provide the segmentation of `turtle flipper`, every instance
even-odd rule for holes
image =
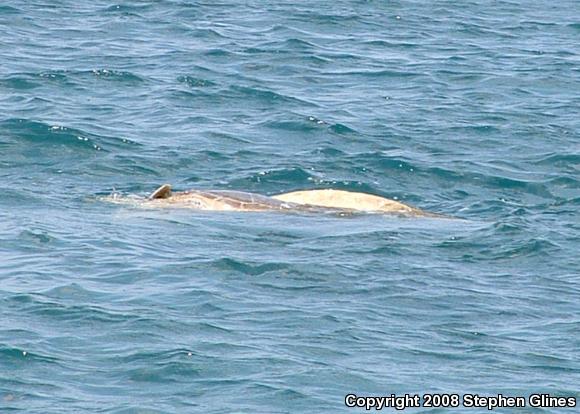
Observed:
[[[168,198],[172,195],[171,190],[171,185],[169,184],[164,184],[154,191],[149,197],[149,199],[163,199]]]

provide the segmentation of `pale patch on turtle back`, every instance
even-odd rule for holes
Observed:
[[[221,211],[291,211],[347,213],[360,212],[388,213],[408,216],[445,217],[418,209],[390,199],[370,194],[340,190],[309,190],[286,193],[270,197],[252,193],[221,190],[194,190],[172,193],[170,184],[164,184],[156,190],[146,199],[138,199],[113,195],[107,199],[113,202],[135,204],[149,208],[185,208],[198,210]]]
[[[358,211],[379,212],[396,213],[412,215],[420,215],[425,213],[421,210],[399,202],[382,197],[370,194],[330,189],[324,190],[315,190],[297,191],[273,196],[274,199],[302,204],[308,204],[327,207],[341,208]]]

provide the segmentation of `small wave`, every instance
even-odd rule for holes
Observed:
[[[553,198],[553,196],[545,184],[538,182],[520,180],[512,178],[492,175],[473,174],[469,174],[469,178],[479,180],[492,187],[503,189],[519,189],[525,192],[548,198]]]
[[[10,119],[0,123],[0,126],[7,129],[12,137],[29,141],[41,143],[45,145],[62,145],[86,149],[92,149],[100,152],[104,149],[87,134],[79,130],[56,125],[49,125],[43,122],[34,121],[23,119]]]
[[[358,14],[352,13],[323,13],[314,11],[311,7],[308,12],[296,10],[292,15],[292,20],[301,21],[306,21],[323,26],[342,26],[347,27],[360,21],[363,17]]]
[[[131,84],[144,82],[143,78],[129,71],[121,71],[105,68],[76,71],[70,70],[52,70],[17,74],[13,75],[21,78],[30,82],[41,80],[45,82],[50,81],[59,83],[63,85],[72,86],[77,85],[85,81],[90,77],[111,81],[124,82]]]
[[[54,299],[41,294],[33,294],[16,294],[8,297],[6,300],[12,303],[12,306],[17,307],[23,312],[53,321],[58,320],[70,322],[85,323],[91,323],[95,324],[100,323],[106,324],[113,323],[122,323],[139,318],[136,316],[106,309],[97,305],[85,304],[68,304],[64,303],[59,299]]]
[[[178,82],[185,84],[193,88],[200,88],[216,86],[216,83],[209,80],[199,78],[191,76],[181,76],[177,78]]]
[[[230,183],[235,186],[241,181],[244,183],[248,182],[255,183],[266,183],[273,184],[271,183],[291,185],[304,185],[309,183],[313,180],[313,176],[303,169],[298,167],[292,168],[262,171],[245,178]],[[245,186],[241,185],[242,189]]]
[[[232,155],[222,152],[215,151],[211,150],[203,150],[198,153],[198,154],[204,157],[214,161],[224,161],[232,159]]]
[[[93,300],[102,296],[99,292],[88,290],[76,283],[71,283],[51,288],[41,293],[45,296],[53,299],[64,300],[69,300],[73,301],[82,300]]]
[[[334,133],[341,135],[346,135],[357,134],[359,133],[355,130],[343,124],[339,123],[335,123],[330,126],[328,129]]]
[[[285,270],[288,266],[284,264],[277,263],[252,264],[229,258],[223,258],[212,262],[211,264],[213,268],[220,270],[231,270],[253,276],[261,275],[268,272]]]
[[[18,75],[11,76],[0,79],[0,86],[8,89],[21,90],[27,90],[36,88],[42,85],[41,84],[32,80],[27,77]]]
[[[64,86],[77,86],[85,82],[89,77],[101,79],[109,81],[122,82],[132,84],[144,82],[143,78],[131,72],[125,71],[120,71],[112,69],[103,68],[97,69],[81,71],[59,70],[53,70],[37,72],[26,72],[13,74],[0,80],[0,84],[17,89],[31,88],[52,82],[60,84]]]
[[[109,165],[100,167],[102,171],[108,171],[120,174],[126,174],[158,177],[161,175],[157,165],[153,165],[145,159],[131,155],[129,156],[116,154]],[[174,165],[174,161],[171,161],[171,165]]]
[[[86,132],[79,129],[56,125],[50,125],[43,122],[24,119],[9,119],[4,121],[0,122],[0,128],[5,129],[10,137],[17,140],[24,140],[45,145],[61,145],[73,148],[79,148],[87,150],[104,151],[106,152],[109,147],[121,148],[130,145],[138,145],[137,143],[125,138],[108,137]]]
[[[390,156],[380,152],[357,154],[348,158],[354,165],[364,165],[377,171],[392,172],[403,174],[413,174],[418,177],[427,178],[431,181],[435,179],[441,181],[447,186],[451,183],[460,183],[504,190],[515,190],[548,198],[554,198],[549,188],[549,181],[543,181],[525,180],[503,175],[487,174],[476,171],[477,165],[469,165],[458,168],[451,168],[447,166],[429,166],[433,164],[425,160],[414,160],[399,156]]]
[[[21,10],[11,6],[4,5],[0,5],[0,15],[8,15],[19,14],[23,12]]]
[[[500,256],[506,258],[510,257],[533,256],[540,255],[548,257],[551,256],[552,252],[559,249],[558,245],[546,239],[535,238],[530,240],[525,241],[513,246],[508,245],[503,247]]]
[[[229,37],[219,32],[218,30],[210,28],[200,28],[195,26],[196,22],[192,24],[187,24],[183,25],[190,31],[192,37],[203,39],[220,40],[227,39]]]
[[[225,142],[237,144],[249,144],[252,142],[248,140],[235,135],[222,132],[211,132],[207,134],[212,141],[216,141],[220,143],[220,148],[222,147],[221,143]],[[244,150],[240,150],[240,154],[244,154],[248,155],[250,154],[254,154],[253,152]]]
[[[255,87],[233,85],[229,88],[228,93],[243,100],[249,99],[265,103],[269,105],[278,104],[298,104],[302,107],[306,105],[311,107],[313,104],[304,100],[286,95],[276,92]]]
[[[196,101],[198,105],[200,100],[207,101],[207,105],[212,106],[230,101],[241,101],[240,105],[251,107],[253,105],[283,105],[289,103],[296,103],[302,106],[310,104],[297,98],[290,97],[273,91],[266,90],[256,87],[236,85],[230,85],[222,88],[218,82],[208,79],[207,76],[214,78],[224,75],[204,68],[198,68],[205,76],[203,77],[192,75],[183,75],[178,77],[177,81],[188,88],[174,88],[170,93],[178,99],[183,99],[187,101]]]
[[[373,40],[363,41],[362,44],[367,45],[373,46],[377,46],[391,48],[414,48],[418,45],[414,43],[400,42],[388,41],[384,40],[380,40],[376,39],[378,40]]]
[[[478,125],[470,125],[454,126],[449,128],[450,131],[457,131],[457,133],[464,133],[467,131],[472,131],[480,135],[496,134],[502,132],[499,128],[493,125],[485,124]]]
[[[326,156],[333,157],[344,157],[346,154],[342,151],[336,148],[332,147],[324,147],[316,150],[316,153],[319,154]]]
[[[204,53],[205,56],[214,57],[232,57],[236,54],[228,50],[221,48],[213,48],[206,50]]]
[[[18,237],[22,240],[27,240],[37,244],[47,244],[52,243],[56,238],[44,231],[39,231],[25,230],[20,233],[20,237]]]
[[[2,346],[0,343],[0,359],[4,362],[9,362],[16,363],[28,361],[50,363],[54,363],[59,362],[57,358],[46,356],[35,352],[31,352],[24,349],[15,348],[7,346]]]
[[[315,44],[302,39],[294,38],[290,38],[282,41],[267,41],[269,42],[259,44],[257,47],[270,50],[274,49],[278,51],[290,51],[303,50],[301,51],[316,49],[321,48]]]
[[[16,73],[0,78],[0,86],[11,89],[18,90],[25,90],[37,88],[44,85],[49,85],[52,83],[57,83],[66,86],[72,85],[67,76],[66,71],[42,71],[40,72],[26,72]]]
[[[560,168],[572,168],[577,170],[580,166],[580,154],[573,154],[553,153],[544,155],[540,158],[535,160],[534,163],[537,165],[547,165],[554,166]]]
[[[126,71],[120,71],[108,69],[95,69],[89,72],[94,76],[100,79],[112,80],[121,82],[138,83],[143,82],[144,79],[130,72]]]
[[[137,352],[131,351],[125,354],[121,353],[114,357],[118,363],[140,365],[143,363],[149,363],[152,359],[159,363],[166,363],[179,360],[186,356],[191,357],[197,357],[200,355],[196,352],[188,349],[180,348],[156,352],[139,351]]]
[[[349,160],[355,164],[364,165],[381,170],[393,170],[413,172],[418,170],[418,164],[402,157],[398,157],[386,155],[381,152],[373,152],[371,153],[362,153],[351,156]]]
[[[271,120],[260,124],[268,128],[279,130],[287,131],[300,132],[306,132],[315,130],[319,129],[317,125],[312,122],[308,122],[307,120],[281,120],[277,121]]]
[[[204,89],[200,88],[191,88],[191,90],[178,90],[172,91],[172,94],[175,98],[182,99],[185,101],[194,101],[199,99],[203,99],[211,102],[214,104],[219,98],[219,93],[215,92],[208,92]]]
[[[34,205],[36,204],[41,205],[43,200],[41,195],[34,191],[30,189],[18,188],[7,188],[5,187],[1,189],[2,195],[0,198],[0,203],[6,206],[10,205],[11,206]]]
[[[127,16],[136,16],[140,17],[140,14],[137,12],[142,12],[151,9],[151,4],[146,4],[140,5],[134,4],[130,5],[126,4],[117,4],[104,8],[102,12],[109,13],[116,13],[121,14]]]
[[[362,71],[358,70],[356,71],[333,72],[327,73],[328,76],[345,77],[358,76],[362,76],[368,78],[399,78],[419,76],[422,75],[421,73],[409,71],[382,70],[375,71],[373,70]]]
[[[65,82],[68,80],[67,75],[66,76],[67,71],[44,71],[37,74],[36,75],[41,78],[45,79],[58,81],[61,82]]]
[[[571,177],[561,176],[563,177],[558,177],[548,181],[551,184],[562,187],[567,188],[576,189],[580,188],[580,185],[578,179]]]

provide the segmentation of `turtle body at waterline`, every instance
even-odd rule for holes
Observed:
[[[266,196],[255,193],[225,190],[192,190],[173,192],[170,184],[163,184],[146,198],[125,197],[115,194],[105,198],[109,202],[135,204],[148,208],[180,208],[211,211],[242,211],[255,212],[259,211],[304,212],[315,212],[355,213],[359,212],[391,214],[413,217],[433,217],[446,218],[446,216],[428,212],[387,198],[365,193],[330,189],[297,191],[271,196]]]

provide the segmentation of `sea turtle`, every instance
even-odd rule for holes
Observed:
[[[393,200],[374,195],[364,193],[330,189],[298,191],[276,195],[270,197],[253,193],[224,190],[191,190],[180,192],[172,192],[170,184],[164,184],[153,192],[146,200],[141,199],[139,204],[146,207],[157,208],[168,207],[218,211],[287,211],[351,213],[360,212],[386,213],[420,217],[444,217],[444,216],[424,211]],[[125,202],[124,198],[112,196],[109,200],[117,202]]]

